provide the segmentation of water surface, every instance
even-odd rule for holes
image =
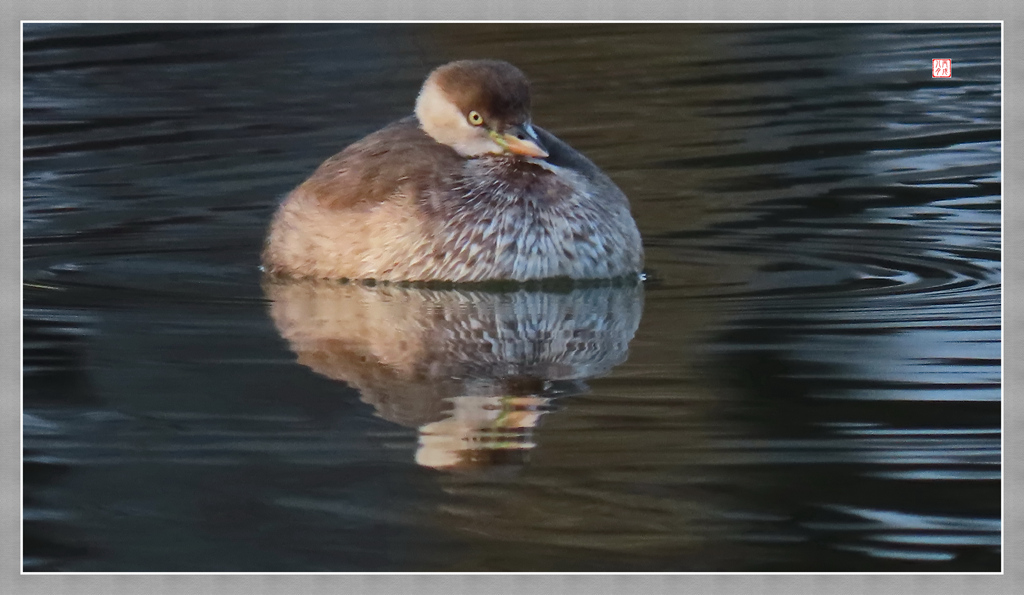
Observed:
[[[24,39],[24,569],[35,571],[999,571],[1001,562],[1001,134],[999,25],[92,25],[26,25]],[[592,157],[629,195],[648,253],[645,285],[487,292],[278,284],[261,278],[257,261],[267,223],[279,199],[336,150],[410,111],[423,75],[444,60],[496,56],[518,64],[534,82],[535,121]],[[952,58],[953,78],[932,79],[931,58]]]

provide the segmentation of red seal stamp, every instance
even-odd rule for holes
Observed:
[[[951,59],[932,59],[932,74],[933,78],[951,78]]]

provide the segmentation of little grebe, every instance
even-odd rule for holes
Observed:
[[[415,113],[361,139],[329,159],[287,197],[273,218],[263,255],[264,270],[271,273],[303,277],[392,281],[435,281],[472,282],[492,280],[526,281],[550,278],[603,279],[639,274],[643,264],[641,239],[624,194],[599,168],[578,152],[548,132],[530,123],[530,84],[522,72],[507,62],[475,60],[451,62],[434,70],[425,81],[416,102]]]

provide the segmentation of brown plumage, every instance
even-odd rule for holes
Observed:
[[[639,235],[623,193],[588,159],[549,133],[531,125],[529,84],[523,73],[508,63],[492,61],[461,61],[441,66],[428,77],[418,97],[415,116],[397,121],[355,143],[322,164],[311,177],[289,194],[272,221],[263,259],[267,272],[305,277],[392,280],[444,280],[448,281],[527,280],[555,277],[610,278],[639,273],[643,258]]]

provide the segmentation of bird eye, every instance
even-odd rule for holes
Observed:
[[[476,111],[471,111],[468,115],[468,120],[471,124],[475,126],[479,126],[483,124],[483,117]]]

